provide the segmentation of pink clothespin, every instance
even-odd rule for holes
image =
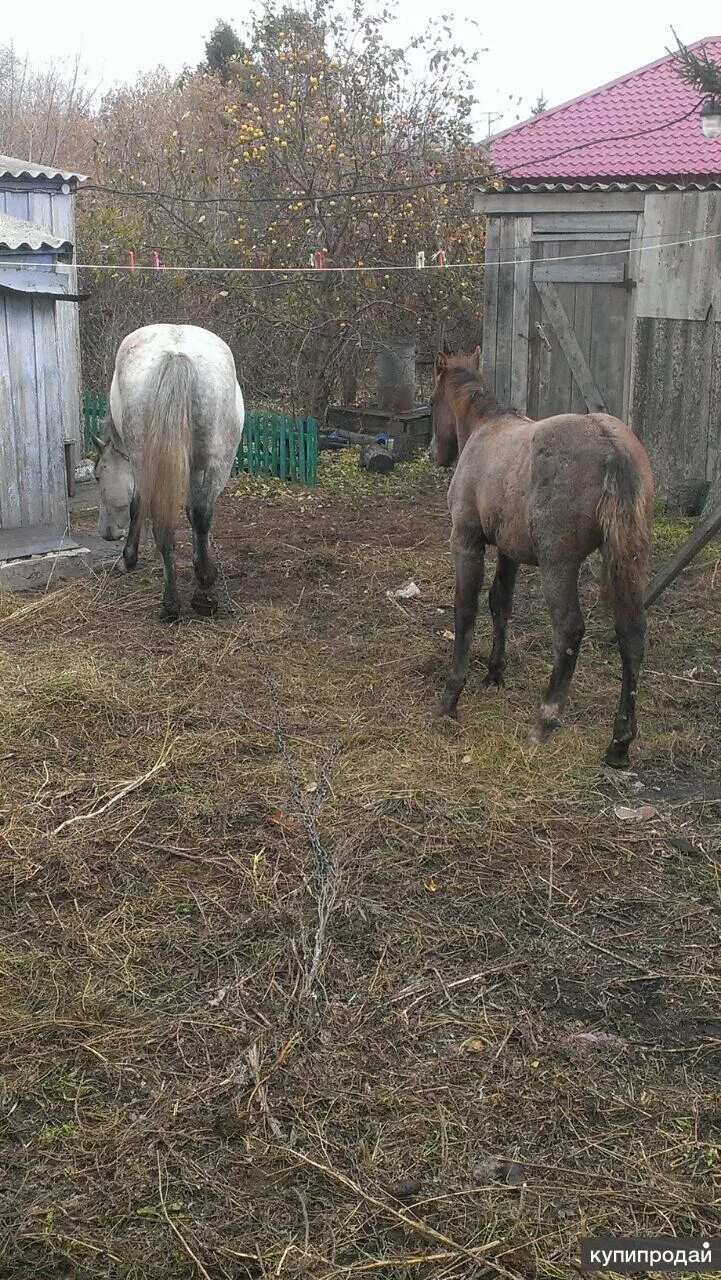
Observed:
[[[134,252],[129,250],[128,255],[128,264],[131,271],[133,271],[135,266],[134,259]]]
[[[161,264],[159,255],[157,251],[154,251],[152,256],[153,258],[153,268],[159,269]]]

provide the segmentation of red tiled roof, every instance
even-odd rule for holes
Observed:
[[[554,179],[598,180],[707,177],[721,173],[721,138],[709,139],[703,136],[700,115],[702,100],[699,92],[679,79],[669,55],[584,95],[498,134],[489,144],[494,167],[510,181]],[[721,36],[698,41],[691,49],[705,47],[710,57],[721,63]]]

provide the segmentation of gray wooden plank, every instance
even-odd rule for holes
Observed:
[[[542,240],[553,239],[562,242],[572,240],[576,240],[584,233],[577,231],[566,233],[552,232],[554,233],[538,233],[534,232],[532,236],[532,240]],[[597,232],[591,233],[594,239],[602,242],[617,240],[620,233],[617,231],[609,231],[605,232]],[[633,215],[635,219],[641,215]]]
[[[554,350],[557,359],[560,350],[552,327],[549,323],[544,310],[538,290],[533,285],[531,292],[534,303],[534,342],[537,360],[537,378],[535,390],[535,403],[533,418],[542,418],[548,416],[555,411],[551,406],[549,389],[551,384]],[[548,251],[544,245],[538,252],[539,259]]]
[[[578,386],[586,400],[589,410],[605,410],[606,406],[571,327],[568,317],[561,302],[556,285],[547,281],[534,281],[535,287],[539,292],[544,310],[554,330]]]
[[[635,320],[633,339],[633,363],[634,371],[630,419],[630,425],[641,440],[649,456],[657,491],[663,493],[668,484],[668,452],[666,436],[666,415],[669,409],[663,372],[666,358],[666,336],[663,323],[642,317]]]
[[[609,412],[620,418],[623,414],[625,377],[627,356],[627,326],[628,292],[619,285],[600,284],[593,286],[591,308],[591,336],[589,366],[594,381]]]
[[[516,261],[514,287],[512,326],[510,404],[518,413],[526,414],[528,397],[529,333],[529,312],[531,281],[531,218],[515,218],[514,254]]]
[[[54,520],[55,515],[51,485],[51,441],[53,415],[57,416],[57,404],[58,386],[54,387],[55,403],[48,402],[48,380],[51,374],[55,353],[52,312],[53,304],[47,300],[28,298],[32,327],[32,341],[35,359],[35,401],[38,436],[38,463],[37,478],[40,518],[46,524]],[[44,322],[46,310],[50,312],[50,352],[51,366],[48,370],[47,341]]]
[[[536,402],[536,407],[533,417],[540,419],[552,415],[555,411],[550,402],[550,390],[553,348],[552,342],[553,332],[547,321],[541,305],[540,295],[536,294],[539,299],[539,322],[543,329],[544,325],[549,328],[551,336],[545,339],[539,336],[537,345],[538,353],[538,376]]]
[[[571,368],[564,347],[554,326],[547,322],[546,327],[552,346],[548,394],[548,406],[546,412],[549,414],[570,413],[574,381]],[[574,313],[576,284],[561,284],[556,287],[559,302],[570,323],[570,318]]]
[[[32,305],[38,378],[37,394],[39,431],[43,453],[41,458],[42,492],[44,519],[49,523],[68,525],[68,492],[64,432],[59,407],[61,388],[57,359],[56,325],[59,313],[57,307],[48,299],[33,299]]]
[[[628,303],[626,321],[626,364],[624,384],[623,411],[622,415],[623,421],[631,425],[631,417],[633,398],[634,361],[633,357],[635,326],[638,298],[638,283],[642,272],[644,254],[640,251],[645,238],[645,213],[641,213],[638,217],[637,231],[630,236],[630,250],[627,262],[628,279],[630,286],[628,290]]]
[[[37,396],[37,372],[31,300],[26,296],[7,296],[5,300],[9,339],[9,366],[13,400],[16,459],[20,497],[21,524],[26,525],[43,523],[43,503],[40,468],[40,447]]]
[[[496,343],[498,300],[498,267],[500,244],[500,219],[493,217],[488,219],[486,228],[484,283],[483,339],[482,350],[482,371],[485,379],[491,389],[495,390]]]
[[[623,378],[618,415],[626,424],[629,420],[630,406],[630,395],[632,368],[633,334],[635,311],[635,278],[631,276],[627,285],[624,317]],[[629,271],[633,272],[633,254],[629,258]]]
[[[80,454],[82,441],[80,394],[81,372],[79,308],[73,305],[64,305],[58,309],[56,320],[63,416],[63,431],[66,439],[73,440]],[[51,198],[53,232],[75,244],[76,240],[74,197],[53,191]],[[74,264],[69,268],[69,290],[73,293],[78,293],[78,281],[77,270]]]
[[[30,269],[20,265],[7,266],[0,261],[0,284],[19,292],[29,293],[52,293],[62,297],[69,291],[69,272],[61,267],[57,269],[34,267]]]
[[[668,328],[668,343],[673,359],[666,362],[664,382],[667,395],[662,421],[665,428],[669,475],[671,482],[705,480],[707,472],[709,389],[714,332],[714,324],[700,321],[666,321]],[[676,407],[675,420],[669,411],[672,403]]]
[[[689,212],[689,205],[686,199],[687,193],[678,193],[676,200],[664,202],[664,219],[662,225],[662,237],[667,243],[657,251],[660,264],[660,273],[658,283],[658,295],[661,309],[659,313],[665,317],[700,318],[696,313],[695,301],[689,295],[689,274],[692,263],[692,253],[703,252],[703,247],[677,243],[684,238],[690,238],[690,230],[686,228]]]
[[[709,238],[717,232],[721,232],[721,193],[688,193],[698,194],[700,198],[689,206],[688,222],[690,227],[695,205],[695,218],[691,236],[697,241],[687,252],[688,266],[688,285],[690,296],[694,300],[695,318],[706,320],[713,303],[716,284],[721,273],[721,241]]]
[[[495,392],[500,404],[505,407],[510,405],[511,395],[511,369],[513,338],[513,319],[515,272],[515,218],[505,218],[501,220],[500,261],[498,276],[498,312],[496,342]]]
[[[629,300],[633,291],[624,288],[617,282],[594,283],[591,302],[591,338],[588,363],[595,381],[610,412],[619,417],[623,416],[627,369],[630,356]],[[623,265],[624,276],[628,268],[630,241],[628,234],[620,232],[617,240],[610,245],[619,252],[614,261]],[[596,240],[588,240],[588,252],[596,252],[603,246]]]
[[[0,297],[0,528],[15,528],[21,524],[20,491],[16,454],[15,413],[10,366],[8,320],[5,297]]]
[[[591,351],[591,341],[594,293],[594,286],[587,283],[576,285],[574,293],[573,329],[585,359],[590,363]],[[572,384],[570,412],[587,413],[587,404],[574,379]]]
[[[662,273],[662,267],[659,251],[654,248],[662,236],[664,221],[664,204],[658,193],[649,193],[646,198],[643,217],[643,243],[639,245],[636,308],[636,317],[655,316],[659,314],[659,283]]]
[[[599,233],[635,232],[638,219],[637,212],[621,212],[606,211],[595,213],[540,213],[533,216],[533,234],[565,234],[580,233],[584,236],[597,237]]]
[[[617,259],[609,254],[608,258],[589,258],[582,260],[542,261],[534,264],[533,271],[533,280],[544,280],[559,283],[621,283],[625,277],[625,259],[619,254]],[[560,246],[554,242],[556,249]]]
[[[78,549],[79,544],[70,537],[66,535],[62,526],[50,525],[35,525],[17,529],[0,531],[0,560],[10,560],[59,551]]]
[[[538,406],[538,396],[540,373],[540,350],[541,344],[538,334],[537,326],[541,323],[542,313],[540,298],[535,288],[531,287],[529,303],[529,329],[528,390],[526,413],[534,419],[539,417]],[[531,252],[534,258],[543,251],[536,244],[532,244]]]
[[[7,190],[5,194],[5,211],[11,215],[28,221],[30,217],[29,208],[29,196],[27,190]]]
[[[512,214],[529,215],[539,213],[622,211],[640,211],[644,209],[645,194],[641,193],[598,192],[594,193],[579,192],[515,193],[483,192],[474,192],[474,211],[479,214],[500,215]]]

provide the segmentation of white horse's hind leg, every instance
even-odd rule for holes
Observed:
[[[160,539],[154,528],[154,537],[162,558],[164,567],[164,585],[163,608],[168,620],[175,621],[179,619],[181,610],[177,584],[175,560],[175,530],[171,528],[166,530]]]
[[[200,589],[195,592],[192,599],[192,606],[198,612],[205,615],[216,613],[218,606],[218,598],[214,586],[219,572],[209,544],[210,532],[216,498],[223,485],[218,484],[213,468],[208,468],[203,474],[199,484],[194,483],[195,477],[191,477],[191,490],[187,510],[187,515],[193,531],[193,559],[195,575]]]

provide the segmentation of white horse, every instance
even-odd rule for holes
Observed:
[[[93,437],[99,455],[94,472],[100,484],[100,536],[112,541],[128,531],[123,556],[127,570],[136,568],[140,533],[147,517],[152,520],[155,540],[164,562],[164,611],[171,620],[181,614],[175,572],[175,525],[182,502],[193,531],[193,563],[199,586],[192,598],[193,609],[205,615],[217,611],[218,601],[214,586],[218,570],[209,548],[209,533],[216,500],[228,482],[242,434],[244,419],[244,406],[231,350],[219,336],[196,326],[159,324],[140,328],[123,339],[116,357],[105,440]]]

